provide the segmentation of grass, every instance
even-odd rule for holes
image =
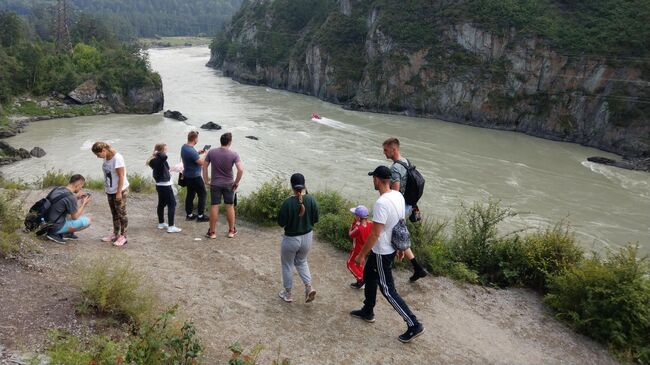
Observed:
[[[16,181],[1,179],[0,177],[0,188],[10,190],[26,190],[30,188],[30,185],[22,181],[23,180]]]
[[[18,206],[13,203],[13,199],[11,195],[7,193],[0,193],[0,257],[9,257],[19,252],[21,248],[21,239],[16,232],[19,230],[22,224],[20,212]]]
[[[129,188],[131,192],[140,193],[151,193],[156,191],[154,182],[152,179],[139,174],[128,174],[127,178],[129,182]],[[65,186],[67,185],[72,174],[71,172],[65,173],[60,170],[49,170],[40,180],[39,186],[43,189],[56,186]],[[104,181],[100,179],[86,178],[85,189],[104,191]]]
[[[97,314],[111,317],[119,321],[136,324],[143,323],[150,319],[157,305],[157,295],[143,273],[125,256],[116,256],[97,258],[79,265],[79,276],[78,284],[82,297],[79,309],[81,313],[93,312]]]

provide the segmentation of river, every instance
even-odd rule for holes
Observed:
[[[49,170],[73,171],[95,177],[101,176],[101,163],[89,150],[95,140],[108,140],[125,156],[128,172],[151,173],[144,163],[156,142],[168,143],[171,163],[179,161],[179,150],[189,131],[208,121],[213,121],[224,127],[222,131],[200,131],[199,144],[218,146],[221,132],[230,131],[234,135],[233,149],[240,153],[246,170],[240,189],[244,195],[276,175],[286,179],[295,171],[303,172],[310,189],[335,189],[352,200],[370,205],[376,196],[367,173],[380,164],[388,164],[382,153],[382,141],[391,136],[397,136],[402,144],[402,153],[415,164],[427,180],[425,194],[420,205],[424,215],[436,219],[448,219],[454,215],[461,203],[483,202],[495,198],[520,213],[518,217],[510,222],[509,229],[550,225],[564,218],[568,219],[586,250],[601,250],[608,245],[614,247],[630,242],[639,242],[644,252],[650,252],[650,175],[589,163],[586,158],[593,155],[614,157],[604,152],[574,144],[544,140],[517,133],[477,128],[435,120],[348,111],[315,98],[267,88],[239,84],[204,65],[210,56],[208,47],[150,49],[151,66],[162,75],[165,97],[165,109],[179,110],[189,118],[187,123],[166,119],[161,115],[115,115],[72,118],[33,123],[21,134],[8,140],[14,147],[43,147],[48,153],[44,158],[27,160],[1,169],[7,178],[33,181]],[[310,121],[311,112],[317,112],[325,118],[320,122]],[[250,135],[257,136],[259,140],[246,139]]]

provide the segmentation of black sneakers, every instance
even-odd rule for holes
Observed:
[[[415,326],[407,328],[407,331],[398,337],[399,341],[404,343],[408,343],[423,333],[425,329],[421,323],[419,323]]]
[[[196,221],[199,222],[209,222],[209,217],[206,215],[199,215],[201,216],[197,216]]]
[[[189,214],[187,215],[186,216],[186,220],[189,221],[197,219],[197,216],[193,214]]]
[[[350,315],[354,317],[359,318],[369,323],[371,323],[375,322],[374,314],[370,313],[368,313],[362,309],[358,310],[354,310],[350,312]]]
[[[63,235],[62,233],[62,238],[65,240],[77,240],[80,238],[74,233],[64,233]]]
[[[46,236],[46,238],[56,243],[60,244],[64,244],[66,243],[62,235],[60,234],[52,234],[48,233]]]
[[[415,282],[419,279],[427,276],[428,274],[425,270],[421,269],[422,270],[416,270],[412,276],[409,279],[410,282]]]
[[[359,282],[354,282],[350,284],[350,288],[351,287],[355,289],[360,289],[364,288],[364,284],[365,285],[363,281]]]

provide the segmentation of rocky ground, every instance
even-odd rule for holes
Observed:
[[[110,216],[106,200],[97,194],[88,211],[95,224],[81,235],[81,240],[64,245],[42,242],[42,252],[20,260],[0,260],[0,363],[14,364],[8,360],[11,353],[42,349],[47,329],[63,327],[75,333],[99,330],[96,321],[79,319],[74,311],[78,293],[74,286],[74,261],[119,253],[127,255],[155,281],[166,304],[180,303],[182,315],[194,320],[205,347],[206,364],[225,363],[229,356],[227,347],[238,339],[247,349],[260,342],[266,347],[258,363],[267,364],[276,358],[288,358],[296,364],[616,364],[605,348],[574,332],[547,313],[539,296],[527,290],[501,290],[459,285],[446,278],[425,278],[414,284],[408,283],[408,271],[396,272],[397,289],[426,326],[426,332],[412,344],[401,344],[396,337],[406,328],[403,322],[383,298],[379,299],[375,323],[369,324],[350,317],[348,311],[360,307],[364,293],[348,288],[352,278],[345,266],[346,255],[324,242],[315,240],[309,261],[318,295],[313,303],[284,303],[276,296],[282,287],[279,254],[280,230],[263,228],[241,223],[238,237],[228,240],[222,218],[217,227],[218,239],[209,241],[203,237],[208,224],[179,220],[178,225],[184,229],[181,234],[171,235],[155,229],[155,196],[133,194],[128,203],[130,227],[129,242],[124,248],[116,248],[98,241],[110,228]],[[44,193],[32,190],[23,194],[23,208],[27,208]]]

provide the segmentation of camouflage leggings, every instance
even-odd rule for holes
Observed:
[[[116,194],[107,194],[109,206],[111,211],[113,222],[113,233],[116,235],[120,235],[127,236],[128,220],[126,209],[126,202],[128,194],[128,188],[122,192],[122,200],[117,202],[116,198]]]

